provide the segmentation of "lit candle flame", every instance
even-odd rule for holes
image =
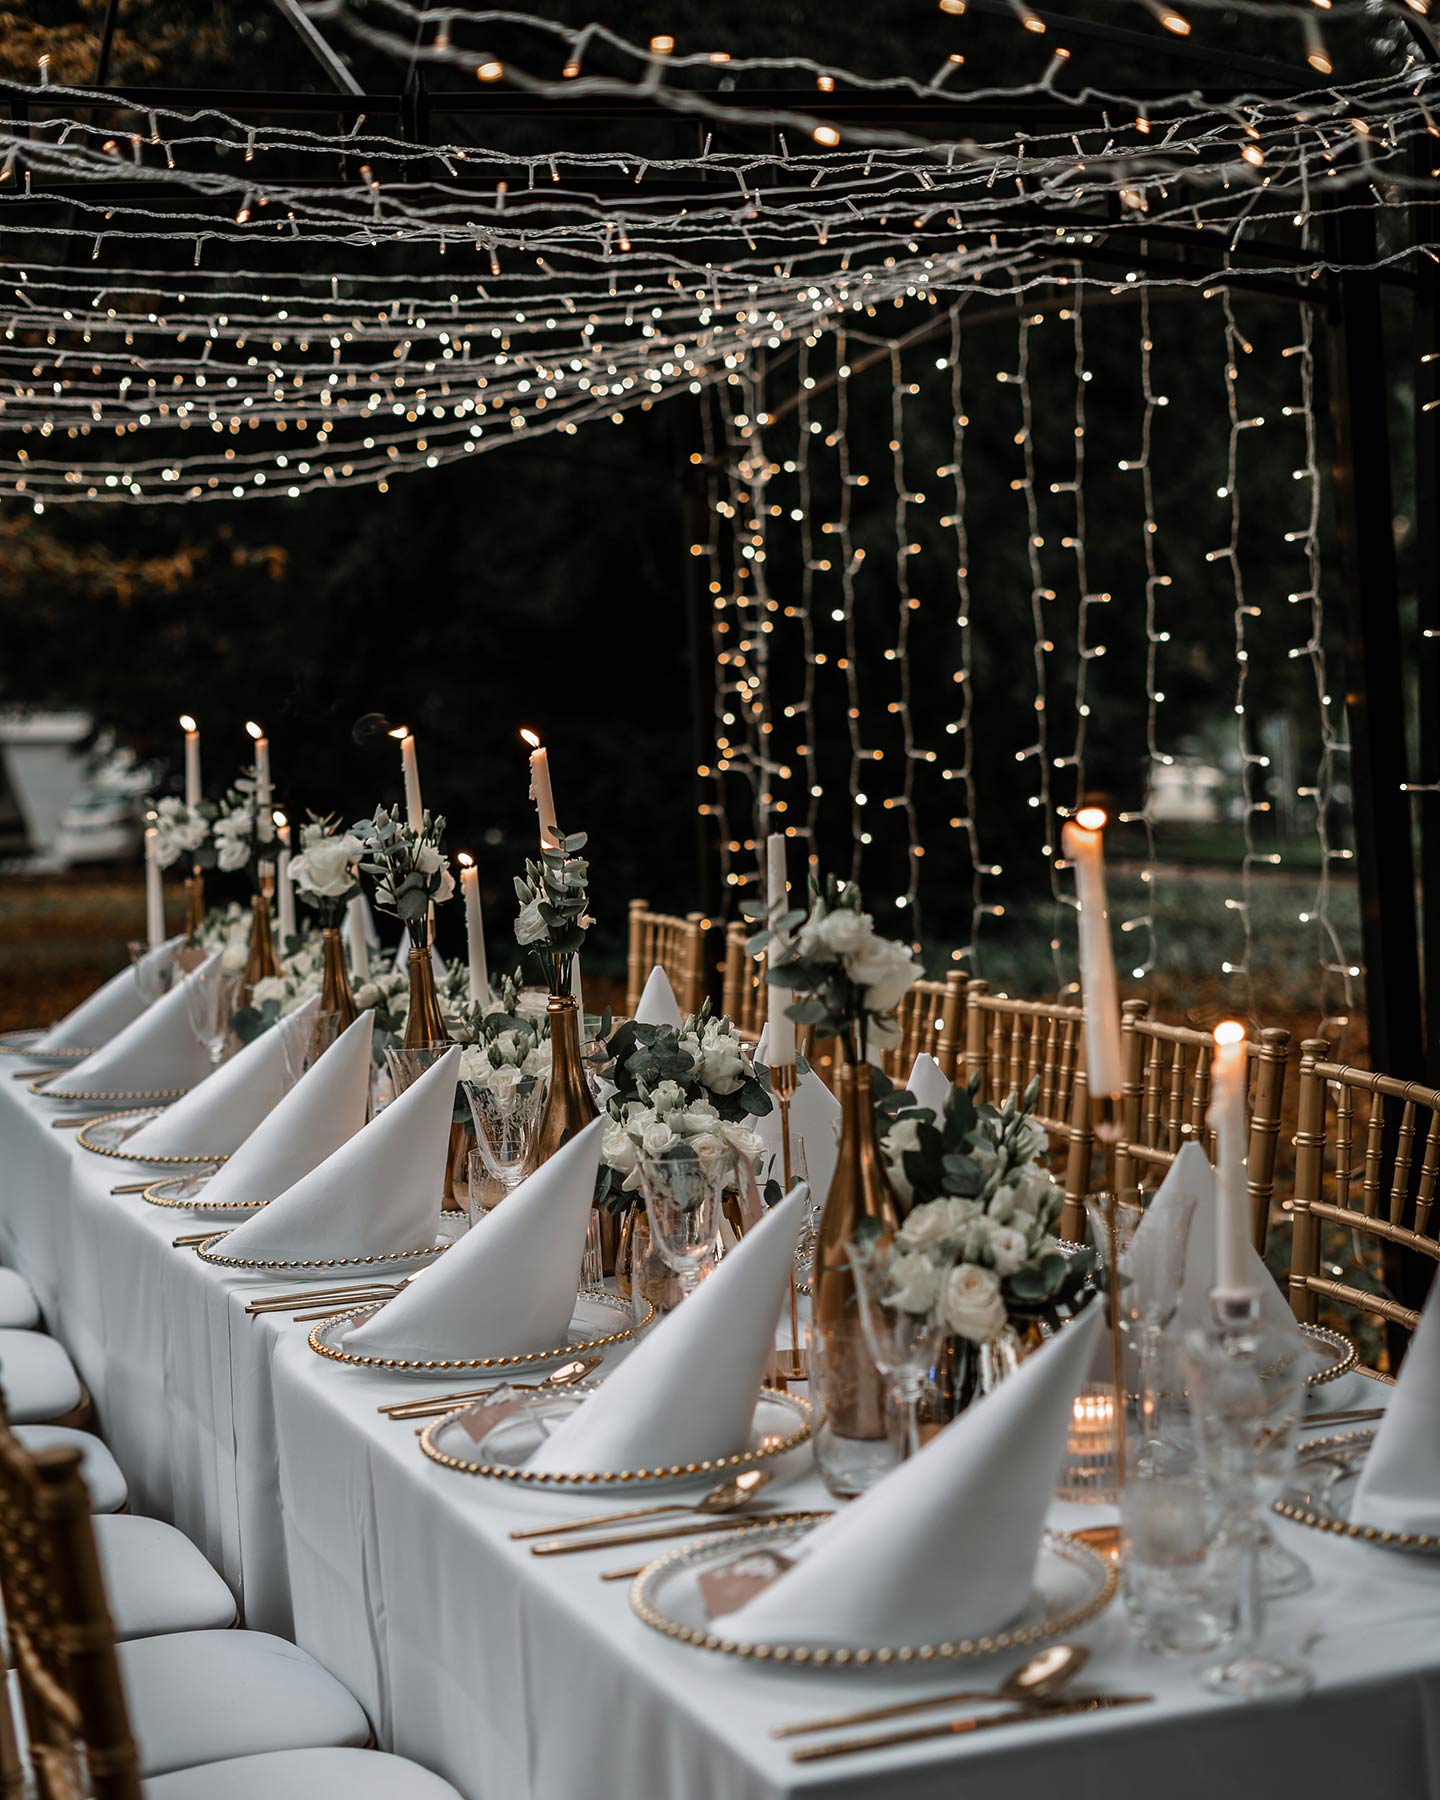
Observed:
[[[462,851],[457,854],[457,860],[462,868],[470,868],[475,866],[474,858],[468,853]]]
[[[183,730],[189,732],[198,730],[197,721],[190,714],[184,714],[179,716],[179,722]]]
[[[402,740],[410,735],[408,727],[403,725],[391,728],[388,734],[392,739]]]
[[[245,728],[247,732],[254,740],[258,741],[263,738],[264,733],[261,727],[253,721],[247,721]]]
[[[520,733],[523,740],[533,748],[541,748],[541,738],[529,728],[521,728]]]
[[[1091,805],[1080,809],[1074,816],[1074,823],[1082,829],[1089,831],[1102,831],[1108,822],[1108,815],[1102,807]]]
[[[282,811],[277,809],[272,812],[273,823],[280,828],[286,827],[288,823],[287,815]]]
[[[1228,1046],[1240,1043],[1246,1037],[1246,1027],[1241,1021],[1231,1019],[1222,1021],[1215,1026],[1213,1032],[1214,1042],[1220,1046]]]

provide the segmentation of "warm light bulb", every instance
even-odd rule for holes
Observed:
[[[190,732],[198,729],[196,721],[192,716],[185,714],[179,716],[179,722],[183,730]]]
[[[488,59],[477,67],[476,74],[478,79],[484,82],[492,82],[502,78],[504,71],[504,65],[499,59]]]
[[[1102,807],[1092,805],[1081,808],[1074,816],[1074,823],[1082,829],[1089,831],[1102,831],[1108,822],[1108,815]]]
[[[824,146],[833,147],[840,143],[840,132],[832,126],[821,125],[814,128],[813,135],[814,141]]]
[[[652,36],[650,43],[651,54],[666,55],[673,51],[675,47],[675,40],[673,36],[666,34]]]

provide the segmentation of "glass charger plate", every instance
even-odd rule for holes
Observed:
[[[83,1060],[95,1052],[91,1049],[65,1049],[41,1051],[35,1047],[46,1034],[48,1027],[35,1027],[0,1031],[0,1053],[25,1058],[37,1064],[63,1064]]]
[[[548,1434],[547,1427],[560,1423],[586,1401],[601,1384],[587,1383],[528,1398],[477,1440],[471,1433],[478,1407],[465,1407],[429,1424],[420,1436],[424,1453],[443,1466],[463,1473],[551,1489],[592,1491],[607,1487],[656,1487],[706,1480],[716,1475],[731,1474],[779,1456],[810,1438],[813,1410],[803,1398],[768,1390],[761,1391],[745,1451],[669,1467],[620,1471],[528,1472],[522,1465]]]
[[[63,1105],[113,1104],[120,1107],[129,1107],[161,1102],[168,1103],[184,1096],[189,1090],[185,1088],[128,1091],[114,1090],[70,1090],[63,1092],[51,1092],[48,1084],[63,1075],[63,1071],[52,1071],[27,1082],[28,1092]]]
[[[228,1153],[172,1155],[138,1153],[126,1148],[127,1140],[144,1125],[161,1115],[165,1108],[154,1107],[109,1114],[80,1126],[75,1139],[83,1148],[96,1154],[144,1164],[174,1166],[190,1166],[212,1170],[228,1160]]]
[[[346,1365],[428,1377],[451,1370],[501,1370],[535,1366],[580,1355],[630,1340],[634,1334],[630,1301],[613,1294],[588,1291],[578,1295],[565,1343],[549,1349],[470,1359],[439,1356],[420,1360],[351,1353],[345,1349],[345,1337],[351,1329],[373,1316],[379,1307],[362,1308],[316,1326],[307,1340],[315,1353]],[[654,1309],[651,1305],[642,1327],[654,1318]]]
[[[673,1551],[650,1565],[635,1579],[630,1591],[631,1607],[645,1624],[677,1641],[720,1654],[810,1668],[847,1668],[950,1661],[1027,1647],[1068,1633],[1088,1623],[1112,1601],[1118,1582],[1117,1565],[1072,1536],[1047,1530],[1042,1537],[1032,1592],[1019,1618],[1003,1629],[983,1636],[926,1644],[893,1643],[842,1647],[800,1639],[782,1644],[752,1644],[725,1636],[723,1615],[713,1622],[707,1618],[699,1586],[699,1575],[760,1546],[796,1543],[812,1526],[791,1524],[758,1525],[747,1530]]]
[[[197,1256],[204,1261],[218,1267],[239,1272],[286,1273],[299,1270],[310,1271],[323,1275],[331,1271],[341,1273],[359,1267],[387,1268],[402,1265],[413,1268],[436,1257],[450,1246],[446,1241],[414,1249],[382,1254],[274,1260],[229,1257],[224,1254],[222,1245],[230,1232],[220,1231],[195,1247]]]
[[[1407,1532],[1372,1525],[1351,1516],[1351,1508],[1360,1473],[1375,1436],[1371,1429],[1336,1434],[1310,1441],[1299,1448],[1287,1489],[1273,1504],[1274,1512],[1300,1525],[1415,1554],[1440,1556],[1440,1535]]]

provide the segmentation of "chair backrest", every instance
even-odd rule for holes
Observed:
[[[1440,1213],[1434,1204],[1440,1168],[1440,1090],[1324,1060],[1330,1046],[1322,1039],[1302,1043],[1290,1284],[1291,1309],[1302,1322],[1314,1322],[1320,1297],[1371,1314],[1412,1333],[1419,1312],[1391,1297],[1321,1273],[1325,1226],[1337,1227],[1374,1247],[1377,1269],[1387,1247],[1440,1263]],[[1417,1138],[1422,1139],[1417,1169]]]
[[[961,1071],[966,1080],[979,1073],[981,1097],[999,1105],[1012,1092],[1023,1092],[1037,1076],[1040,1084],[1034,1115],[1064,1154],[1062,1236],[1082,1241],[1085,1234],[1084,1198],[1090,1189],[1090,1166],[1094,1140],[1084,1068],[1083,1009],[1054,1002],[1034,1002],[990,994],[986,981],[971,979],[966,990],[966,1042]]]
[[[657,965],[663,968],[674,990],[683,1017],[698,1011],[706,996],[705,941],[709,923],[698,911],[682,916],[652,912],[644,899],[631,899],[629,906],[626,1015],[633,1016],[652,968]]]
[[[28,1452],[13,1434],[0,1404],[0,1586],[39,1800],[140,1800],[139,1766],[114,1649],[114,1637],[78,1449],[70,1447]]]
[[[1138,1205],[1140,1183],[1150,1171],[1167,1169],[1186,1142],[1197,1141],[1213,1162],[1216,1136],[1207,1123],[1214,1042],[1210,1032],[1150,1019],[1147,1002],[1133,999],[1122,1006],[1122,1049],[1125,1079],[1120,1111],[1120,1134],[1115,1153],[1115,1189],[1121,1205]],[[1274,1192],[1275,1173],[1290,1033],[1272,1026],[1247,1041],[1247,1180],[1255,1248],[1263,1255]]]
[[[751,928],[741,919],[727,924],[725,940],[726,951],[722,992],[722,1012],[731,1019],[742,1038],[752,1045],[756,1043],[766,1022],[767,996],[764,976],[765,958],[750,955],[746,947]]]
[[[924,1051],[933,1056],[945,1074],[953,1080],[958,1072],[964,1038],[965,976],[957,969],[941,979],[917,979],[902,1000],[896,1012],[902,1033],[899,1044],[884,1052],[884,1067],[893,1080],[903,1081],[908,1077],[917,1056]]]

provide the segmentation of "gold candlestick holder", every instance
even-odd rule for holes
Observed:
[[[771,1088],[780,1112],[783,1187],[788,1194],[793,1186],[793,1164],[791,1130],[791,1106],[798,1087],[798,1066],[794,1062],[770,1067]],[[789,1276],[789,1309],[791,1336],[790,1349],[776,1351],[776,1373],[781,1381],[809,1381],[808,1355],[800,1340],[798,1293],[794,1258],[792,1254]]]
[[[1114,1472],[1117,1495],[1123,1489],[1126,1481],[1128,1392],[1119,1306],[1120,1286],[1120,1233],[1118,1203],[1115,1182],[1115,1148],[1119,1135],[1119,1095],[1091,1095],[1091,1115],[1095,1140],[1101,1149],[1103,1186],[1099,1197],[1105,1221],[1105,1243],[1101,1248],[1107,1272],[1107,1293],[1113,1399]]]
[[[191,874],[184,879],[185,905],[185,934],[192,939],[196,939],[204,923],[205,909],[204,882],[202,869],[198,863],[193,866]]]

